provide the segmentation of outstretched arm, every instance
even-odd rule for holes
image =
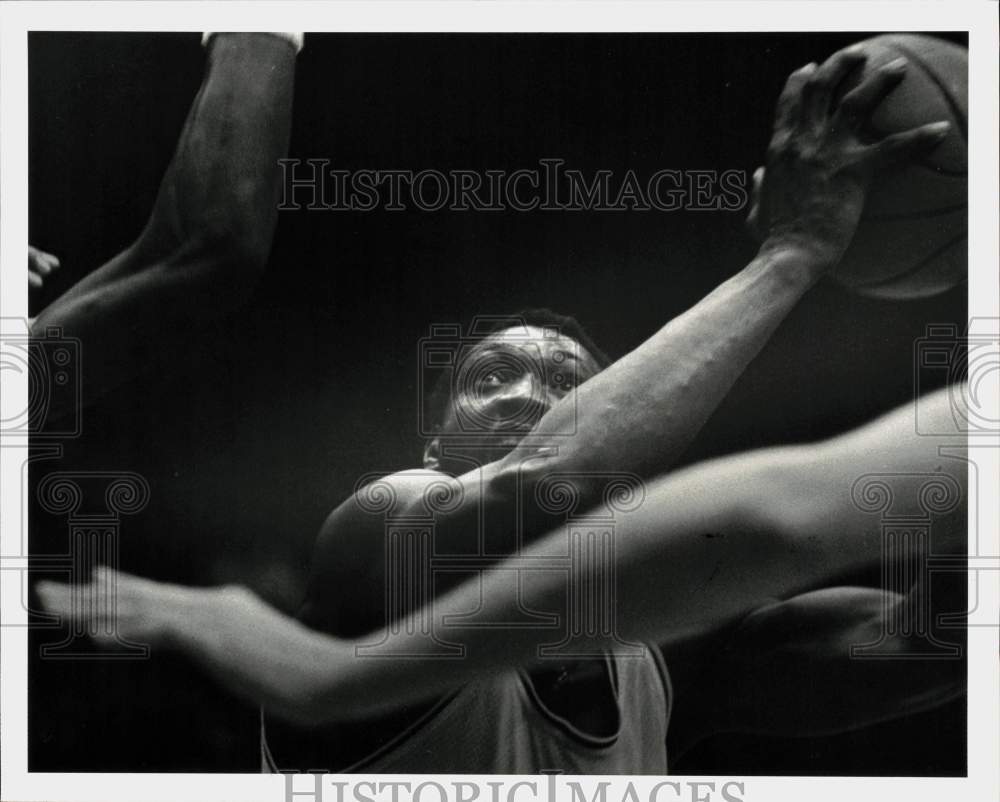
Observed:
[[[616,522],[615,573],[614,618],[621,638],[669,643],[734,622],[762,606],[828,584],[844,572],[878,564],[883,552],[878,518],[858,507],[850,494],[855,480],[865,473],[942,474],[959,490],[966,485],[965,462],[939,457],[935,441],[915,434],[912,404],[861,429],[818,446],[775,449],[704,463],[650,484],[645,504]],[[521,555],[457,587],[401,624],[397,650],[408,653],[409,638],[422,631],[421,617],[431,617],[441,638],[465,645],[465,656],[442,667],[437,659],[373,659],[356,656],[355,645],[377,641],[376,635],[354,643],[317,633],[270,608],[245,589],[189,589],[121,576],[118,586],[120,633],[171,644],[193,655],[222,680],[280,716],[305,723],[363,717],[432,696],[487,672],[536,662],[540,646],[561,639],[550,629],[439,627],[443,617],[480,610],[479,620],[514,621],[523,605],[534,610],[565,610],[567,534],[561,529],[539,540]],[[961,553],[966,546],[965,511],[958,505],[934,523],[935,550]],[[48,608],[67,615],[83,615],[66,586],[39,582],[41,599]],[[577,566],[568,579],[583,593],[594,593],[589,572],[594,566]],[[952,414],[947,390],[926,401],[925,410],[943,417]],[[525,576],[520,588],[501,575],[506,571]],[[554,561],[555,569],[533,567],[548,559]]]
[[[226,33],[213,35],[208,43],[208,66],[205,80],[191,108],[172,161],[164,177],[149,221],[135,242],[103,266],[86,276],[41,312],[31,330],[43,335],[48,327],[60,327],[64,336],[80,338],[86,366],[83,377],[85,403],[108,391],[137,371],[153,355],[177,348],[163,340],[200,330],[207,319],[205,299],[212,299],[211,314],[227,313],[245,299],[267,261],[276,220],[279,179],[278,160],[287,153],[296,47],[289,35]]]

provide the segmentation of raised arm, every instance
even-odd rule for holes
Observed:
[[[608,473],[630,473],[646,479],[671,469],[735,381],[802,296],[835,264],[853,237],[869,180],[876,169],[920,154],[939,143],[948,126],[924,126],[871,145],[862,144],[857,132],[877,104],[903,78],[902,64],[891,64],[877,71],[836,104],[831,98],[844,77],[863,62],[864,56],[848,48],[819,66],[809,65],[791,75],[780,98],[765,174],[758,176],[752,220],[764,240],[756,259],[692,308],[670,322],[640,346],[554,404],[522,445],[497,461],[452,480],[427,471],[423,479],[410,475],[386,480],[396,501],[392,515],[428,514],[422,489],[434,486],[457,503],[435,511],[435,544],[442,554],[468,554],[478,538],[490,555],[509,554],[548,531],[559,520],[533,501],[538,483],[555,476],[573,485],[583,509],[599,503]],[[305,609],[309,622],[340,635],[330,617],[367,629],[382,622],[382,541],[373,542],[359,499],[350,499],[328,520],[317,546]],[[354,567],[360,559],[371,566],[371,575],[361,576]]]
[[[540,421],[536,433],[576,431],[575,437],[556,437],[558,470],[631,471],[647,478],[671,468],[737,379],[802,296],[837,263],[853,237],[872,175],[881,168],[916,157],[939,144],[947,130],[947,123],[926,125],[866,146],[858,133],[876,106],[902,80],[906,62],[888,64],[836,102],[833,95],[845,76],[864,62],[864,54],[849,48],[834,55],[819,67],[813,63],[791,74],[779,100],[773,135],[767,154],[766,172],[760,170],[751,219],[764,244],[750,264],[625,357],[580,387],[574,399],[567,399],[552,408]],[[509,459],[511,470],[519,470],[516,453]]]
[[[862,474],[935,474],[960,491],[966,486],[966,463],[938,455],[936,440],[916,435],[912,404],[859,430],[818,446],[776,449],[708,462],[650,484],[645,504],[617,521],[615,572],[614,616],[619,636],[632,641],[674,642],[733,623],[765,605],[832,583],[842,573],[877,564],[883,556],[879,517],[857,505],[851,489]],[[401,625],[398,649],[407,651],[407,633],[422,632],[421,615],[436,622],[440,638],[465,645],[465,656],[446,665],[431,659],[376,659],[356,656],[355,645],[377,641],[379,633],[353,642],[323,635],[270,608],[243,589],[189,589],[126,577],[118,584],[119,631],[127,636],[169,643],[191,654],[224,682],[280,716],[305,723],[364,717],[436,695],[482,674],[537,661],[540,646],[560,640],[561,633],[546,629],[440,626],[442,619],[480,609],[479,620],[515,621],[522,608],[557,612],[565,610],[567,534],[562,528],[536,542],[526,553],[455,588]],[[965,509],[958,503],[935,520],[933,550],[962,553],[966,543]],[[50,609],[68,615],[82,615],[66,586],[39,582],[41,600]],[[951,399],[946,391],[925,402],[924,411],[948,419]],[[568,582],[590,594],[588,566],[578,566]],[[520,571],[526,581],[513,584],[502,574]],[[531,559],[555,561],[550,569],[531,567]]]
[[[276,220],[280,176],[277,161],[286,155],[289,136],[295,54],[302,35],[223,33],[209,38],[207,74],[188,116],[147,225],[131,246],[77,283],[38,315],[31,330],[42,335],[48,327],[61,327],[63,335],[81,339],[85,369],[83,373],[85,403],[110,390],[156,358],[178,350],[176,338],[196,334],[212,316],[230,312],[246,298],[267,261]]]

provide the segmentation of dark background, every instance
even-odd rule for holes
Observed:
[[[188,584],[242,581],[285,610],[294,610],[301,595],[313,537],[323,519],[364,473],[415,467],[421,452],[416,411],[417,343],[432,323],[467,321],[476,313],[504,314],[527,305],[546,305],[577,316],[613,357],[628,351],[749,261],[755,249],[742,230],[744,212],[298,212],[282,213],[268,273],[238,318],[217,321],[211,336],[177,354],[175,370],[142,377],[84,413],[83,436],[67,443],[61,460],[36,464],[35,479],[52,470],[131,470],[148,478],[154,495],[144,512],[124,519],[121,564],[125,570]],[[660,168],[752,171],[763,159],[775,100],[788,72],[860,38],[856,33],[813,35],[312,35],[299,59],[291,156],[328,159],[343,169],[532,169],[545,157],[561,157],[569,168],[648,174]],[[37,308],[128,244],[142,228],[202,73],[204,58],[196,35],[44,34],[29,37],[31,243],[61,256],[64,267]],[[687,461],[763,445],[819,438],[846,429],[913,397],[912,345],[929,323],[966,321],[965,285],[934,299],[904,304],[864,299],[824,283],[805,298],[738,382],[686,456]],[[258,769],[256,715],[180,657],[157,653],[150,662],[44,663],[33,657],[30,672],[30,768],[35,771],[253,771]],[[937,711],[839,737],[798,739],[715,737],[673,767],[679,773],[839,774],[965,774],[964,699]],[[32,518],[33,549],[42,553],[66,550],[66,522],[34,508]],[[207,318],[215,318],[213,298],[191,297]],[[33,647],[54,635],[35,632]]]

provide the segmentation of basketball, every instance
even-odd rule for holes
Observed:
[[[967,48],[925,35],[900,34],[879,36],[859,43],[868,57],[865,66],[846,79],[839,95],[854,87],[863,77],[900,56],[908,61],[904,79],[873,112],[866,135],[874,141],[894,133],[939,120],[949,120],[952,129],[938,147],[916,161],[880,171],[874,177],[855,237],[833,275],[835,281],[863,295],[892,299],[922,299],[945,291],[967,280]]]

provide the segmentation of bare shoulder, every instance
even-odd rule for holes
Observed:
[[[314,627],[341,636],[367,631],[378,624],[385,585],[386,534],[392,521],[420,516],[425,511],[428,499],[453,492],[456,480],[442,473],[425,469],[415,469],[388,474],[373,474],[359,480],[353,493],[331,511],[321,526],[314,545],[306,597],[299,618]]]
[[[350,497],[332,512],[325,525],[336,527],[347,521],[355,526],[361,518],[373,518],[381,521],[388,518],[420,514],[422,507],[428,513],[433,512],[441,497],[461,492],[459,480],[435,470],[419,468],[388,474],[372,474],[361,479]]]

